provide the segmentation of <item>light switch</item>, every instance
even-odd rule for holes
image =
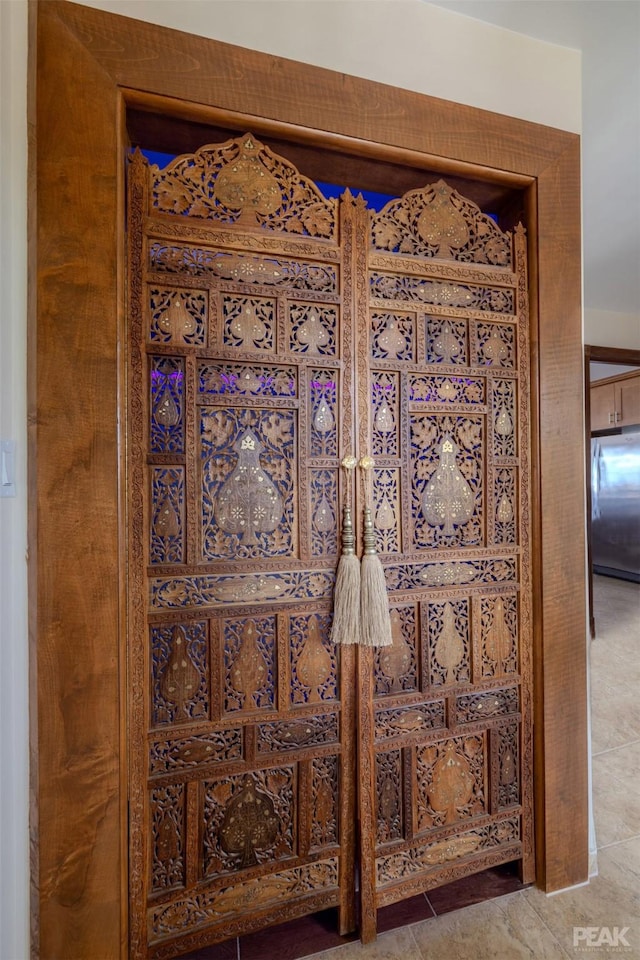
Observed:
[[[0,497],[16,497],[15,480],[15,441],[11,440],[0,440]]]

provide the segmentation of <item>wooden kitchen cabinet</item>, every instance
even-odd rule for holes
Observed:
[[[618,377],[610,378],[591,384],[591,432],[612,428],[616,426],[626,426],[640,423],[640,372],[631,371]]]

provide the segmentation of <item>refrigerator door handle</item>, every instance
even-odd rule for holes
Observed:
[[[600,516],[599,498],[601,475],[601,461],[602,451],[600,443],[596,440],[592,440],[592,519],[596,521]]]

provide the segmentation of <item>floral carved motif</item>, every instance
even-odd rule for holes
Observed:
[[[325,199],[313,182],[299,173],[294,166],[262,144],[250,134],[221,144],[203,146],[195,154],[179,157],[162,170],[155,167],[151,169],[151,204],[158,212],[239,225],[244,228],[261,228],[317,238],[334,238],[337,229],[335,201]]]
[[[443,181],[438,181],[422,189],[410,191],[400,198],[389,202],[378,215],[371,216],[371,244],[374,249],[426,257],[435,257],[507,267],[511,267],[511,237],[500,230],[491,217],[485,214],[473,203],[460,195]]]

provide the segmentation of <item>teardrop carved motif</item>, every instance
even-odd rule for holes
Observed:
[[[453,258],[457,252],[469,242],[469,229],[463,216],[451,203],[452,190],[441,180],[435,185],[435,195],[430,204],[425,206],[417,221],[418,232],[423,241],[436,249],[435,255],[449,258]]]
[[[313,426],[316,431],[321,434],[326,434],[333,430],[335,426],[335,419],[330,407],[323,398],[319,404],[313,419]]]
[[[509,785],[515,782],[516,776],[516,766],[513,754],[511,750],[507,750],[503,756],[500,777],[500,783],[503,785]]]
[[[223,486],[214,504],[214,514],[221,529],[228,533],[240,535],[244,544],[256,544],[256,533],[273,532],[283,517],[283,502],[274,485],[260,466],[260,455],[263,446],[251,430],[247,430],[239,439],[234,448],[238,456],[237,465]]]
[[[496,361],[500,363],[507,358],[509,352],[507,346],[500,337],[497,327],[492,332],[490,337],[485,343],[482,350],[485,357],[490,363]]]
[[[397,359],[407,347],[406,339],[397,329],[396,324],[393,320],[389,320],[386,325],[377,338],[378,347],[386,353],[390,358]]]
[[[502,598],[498,597],[495,602],[493,612],[493,622],[486,635],[485,640],[485,652],[487,657],[494,662],[498,663],[502,663],[507,660],[511,652],[511,645],[512,643],[511,634],[505,618],[504,604]]]
[[[266,662],[258,646],[256,625],[254,621],[250,619],[245,623],[239,650],[230,670],[230,682],[234,689],[243,696],[244,709],[250,707],[250,699],[257,708],[260,691],[263,687],[267,678],[268,670]]]
[[[456,629],[455,620],[455,614],[451,603],[446,602],[444,606],[442,628],[434,649],[434,656],[439,665],[446,670],[445,684],[453,684],[457,681],[455,671],[463,660],[465,648],[463,639]]]
[[[509,523],[513,518],[513,508],[511,502],[507,496],[503,495],[499,502],[496,513],[497,520],[501,523]]]
[[[384,434],[394,433],[395,427],[395,422],[393,414],[386,399],[383,399],[376,413],[374,421],[374,427],[376,432]]]
[[[253,779],[248,776],[244,781],[242,789],[230,802],[226,808],[220,830],[220,844],[225,853],[239,856],[238,869],[244,869],[256,865],[258,861],[257,852],[266,850],[273,845],[277,837],[279,820],[272,799],[265,793],[257,789]]]
[[[182,627],[177,626],[173,628],[171,643],[171,652],[161,680],[161,692],[164,699],[176,704],[178,715],[186,713],[186,706],[196,695],[200,682],[200,675],[188,652],[186,634]]]
[[[172,340],[179,340],[192,335],[197,331],[197,322],[193,315],[186,309],[179,294],[176,294],[171,300],[170,305],[158,321],[158,327],[162,332],[170,335]]]
[[[433,350],[437,357],[441,357],[445,363],[452,363],[460,355],[462,348],[459,340],[452,332],[451,326],[448,322],[444,322],[440,333],[435,339],[433,345]]]
[[[266,216],[275,212],[282,202],[281,192],[276,180],[260,163],[255,143],[251,137],[247,137],[241,144],[239,157],[222,168],[215,182],[213,192],[215,200],[227,207],[241,212],[240,223],[245,219],[254,223],[257,215]]]
[[[332,506],[326,496],[323,496],[320,502],[314,512],[314,524],[317,530],[322,533],[327,533],[335,529],[336,523],[335,514]]]
[[[178,855],[179,849],[179,845],[176,830],[176,825],[168,814],[164,813],[157,832],[157,855],[159,860],[166,861],[172,861]]]
[[[409,670],[411,663],[411,648],[404,635],[399,610],[392,610],[390,615],[391,627],[392,645],[382,648],[380,658],[380,668],[383,673],[391,682],[389,693],[401,692],[403,688],[402,683],[402,678]]]
[[[320,347],[326,346],[330,339],[330,335],[327,328],[323,323],[317,311],[312,308],[309,313],[307,318],[297,331],[297,340],[308,348],[308,353],[320,353]]]
[[[308,631],[307,638],[297,663],[297,675],[303,685],[309,688],[309,695],[308,702],[318,703],[322,700],[321,691],[331,676],[332,662],[331,657],[324,644],[321,635],[316,616],[312,616],[308,622]]]
[[[397,787],[390,776],[387,776],[384,781],[380,795],[380,812],[384,820],[391,824],[400,814],[399,801]]]
[[[386,531],[394,529],[396,525],[396,519],[394,510],[387,496],[385,496],[378,508],[376,512],[375,526],[379,530]]]
[[[506,408],[507,407],[502,406],[499,411],[495,421],[495,430],[501,437],[509,436],[513,430],[513,422],[511,417]]]
[[[433,769],[433,778],[431,787],[429,791],[429,801],[433,809],[437,811],[445,811],[445,823],[450,823],[458,818],[458,809],[466,805],[472,799],[474,780],[470,766],[466,758],[456,751],[454,742],[449,742],[446,746],[444,755],[438,760]]]
[[[176,425],[180,419],[180,413],[171,392],[169,384],[169,377],[165,377],[164,385],[154,409],[154,417],[157,422],[168,428]]]
[[[174,506],[169,497],[165,497],[161,503],[158,510],[155,523],[155,531],[158,536],[163,539],[167,539],[178,535],[180,531],[180,521]]]
[[[450,436],[446,435],[443,439],[438,450],[439,464],[432,478],[427,485],[422,500],[422,511],[427,522],[434,526],[442,526],[444,535],[451,537],[455,535],[457,527],[465,523],[472,517],[474,510],[474,497],[473,492],[457,466],[456,459],[458,448]]]
[[[264,340],[267,333],[267,327],[257,313],[254,305],[249,302],[244,307],[231,324],[230,328],[233,335],[239,342],[238,345],[251,349],[255,346],[261,345]]]

